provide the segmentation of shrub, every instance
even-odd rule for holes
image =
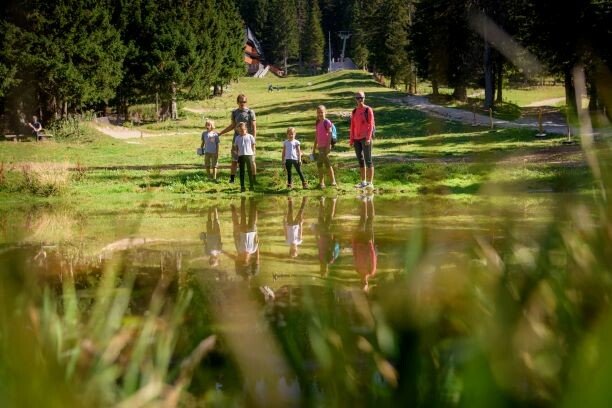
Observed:
[[[69,163],[27,163],[20,166],[21,174],[21,178],[17,185],[17,190],[30,193],[36,195],[46,197],[60,194],[68,188],[70,183]]]

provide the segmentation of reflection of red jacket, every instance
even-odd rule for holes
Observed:
[[[366,276],[371,276],[376,273],[377,263],[377,255],[375,251],[374,245],[372,240],[368,240],[367,242],[359,240],[354,238],[352,242],[354,262],[357,271],[364,280]]]

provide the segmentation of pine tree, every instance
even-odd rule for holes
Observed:
[[[123,75],[122,66],[125,50],[118,32],[110,22],[110,14],[104,5],[94,1],[61,0],[51,3],[45,3],[34,1],[24,1],[16,8],[9,10],[5,17],[8,30],[12,35],[11,67],[19,67],[14,78],[21,84],[9,92],[19,95],[19,99],[40,103],[42,110],[57,114],[66,114],[69,109],[74,110],[95,102],[108,100],[114,96],[115,90]]]
[[[325,39],[321,24],[321,15],[317,0],[311,2],[310,11],[308,17],[307,29],[304,35],[304,44],[303,55],[304,60],[310,67],[315,69],[320,67],[323,62],[324,55]]]
[[[268,15],[268,33],[266,36],[266,43],[268,44],[269,54],[267,57],[277,64],[282,64],[283,68],[286,74],[288,67],[288,59],[298,57],[299,47],[299,40],[296,15],[295,2],[292,0],[271,0],[269,8],[275,12]]]
[[[352,35],[351,39],[353,60],[355,64],[363,69],[367,69],[369,57],[367,27],[363,25],[366,20],[363,14],[363,6],[364,0],[356,0],[353,9],[353,18],[351,28]]]

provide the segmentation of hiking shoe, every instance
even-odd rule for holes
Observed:
[[[236,176],[232,175],[230,177],[229,183],[232,184],[235,182],[235,177]]]
[[[292,189],[292,184],[288,183],[287,186],[288,189]]]
[[[325,184],[322,183],[318,185],[319,189],[324,189],[325,188]]]
[[[365,188],[368,184],[367,182],[363,181],[362,181],[354,186],[357,188]]]
[[[302,188],[304,189],[308,189],[308,183],[304,182],[303,184],[302,182]]]
[[[249,191],[251,191],[251,192],[255,191],[254,187],[252,185],[250,188],[249,186]]]
[[[241,190],[241,193],[246,191],[245,187],[241,187],[240,192]]]
[[[373,183],[367,183],[365,187],[367,189],[374,189],[374,187]]]

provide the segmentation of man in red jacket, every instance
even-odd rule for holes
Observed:
[[[373,182],[374,168],[372,162],[372,138],[375,127],[375,121],[373,111],[371,107],[365,105],[365,95],[363,91],[358,91],[355,95],[357,106],[353,111],[351,116],[350,135],[350,145],[354,147],[360,170],[361,182],[355,186],[358,188],[364,188],[373,189]]]

